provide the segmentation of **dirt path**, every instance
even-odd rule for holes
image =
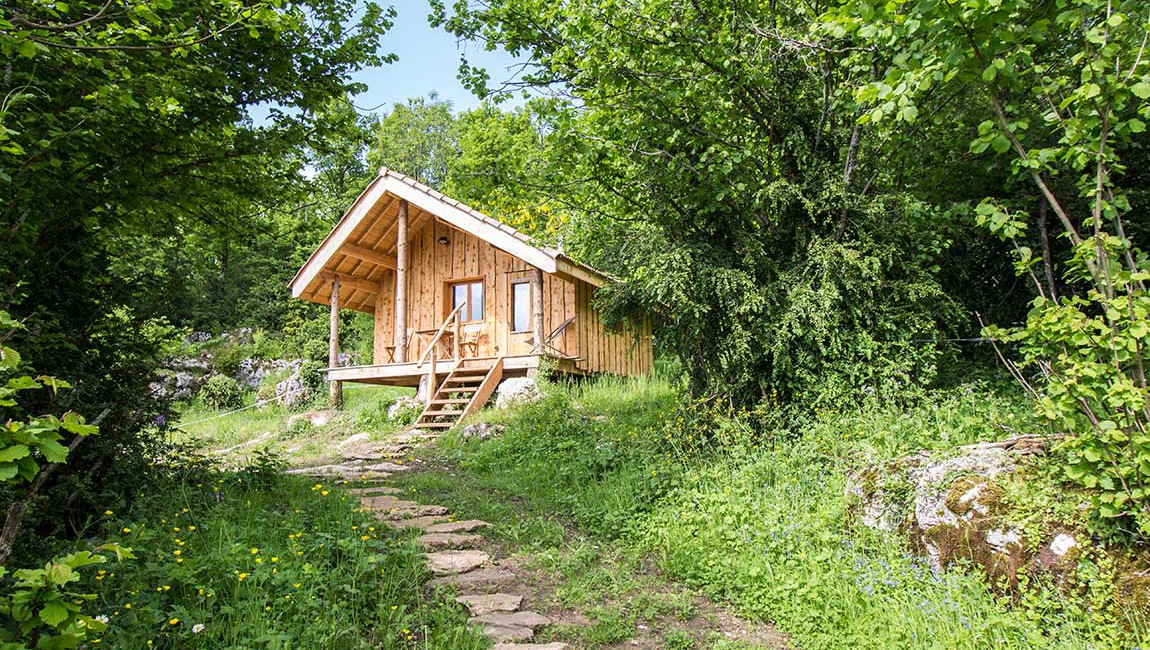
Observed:
[[[739,650],[788,648],[786,638],[770,626],[741,618],[726,608],[663,577],[648,558],[586,538],[571,526],[531,514],[516,501],[465,484],[447,467],[417,460],[414,447],[431,442],[435,437],[404,432],[369,450],[359,449],[342,463],[293,471],[299,473],[346,480],[365,508],[397,529],[409,530],[427,550],[428,567],[433,575],[428,588],[453,588],[457,601],[471,612],[470,624],[483,630],[499,650],[532,650],[654,648]]]

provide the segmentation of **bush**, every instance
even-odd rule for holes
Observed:
[[[210,377],[200,389],[199,396],[206,406],[216,409],[236,408],[243,404],[244,391],[237,381],[231,377],[217,374]]]
[[[302,363],[299,372],[300,379],[304,386],[308,388],[314,394],[324,393],[327,382],[321,370],[327,365],[313,360],[309,360]]]

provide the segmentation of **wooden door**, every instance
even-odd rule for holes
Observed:
[[[532,322],[532,293],[535,289],[531,280],[533,271],[520,271],[506,274],[507,289],[505,293],[507,304],[503,306],[506,317],[506,325],[507,339],[505,345],[506,355],[525,355],[532,354],[534,345]]]

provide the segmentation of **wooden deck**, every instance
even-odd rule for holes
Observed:
[[[383,385],[418,387],[421,378],[428,376],[430,361],[417,366],[416,362],[336,367],[324,369],[329,381],[353,382]],[[529,371],[539,367],[542,356],[538,355],[503,356],[503,377],[517,377],[526,376]],[[548,357],[558,372],[579,375],[586,374],[575,366],[575,359]],[[448,375],[458,364],[458,359],[438,360],[435,365],[436,375]]]

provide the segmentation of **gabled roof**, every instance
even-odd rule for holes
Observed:
[[[525,234],[435,190],[403,174],[382,168],[377,176],[358,197],[289,284],[293,297],[326,303],[330,298],[330,277],[336,273],[350,290],[347,300],[349,307],[369,311],[367,299],[373,283],[378,284],[388,269],[394,269],[397,239],[396,228],[399,200],[407,201],[409,208],[409,231],[414,232],[430,218],[471,234],[547,273],[600,286],[612,281],[610,277],[588,266],[572,260],[556,249],[534,245]]]

